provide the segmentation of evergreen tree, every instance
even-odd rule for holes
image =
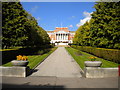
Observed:
[[[120,24],[119,26],[120,20],[120,2],[99,2],[94,6],[96,10],[97,11],[93,12],[92,17],[93,20],[94,18],[94,22],[91,25],[92,36],[93,46],[96,46],[108,48],[120,48]]]
[[[39,27],[38,30],[39,34],[42,38],[42,41],[44,45],[46,44],[50,44],[50,38],[46,31],[41,27]]]
[[[78,45],[85,46],[89,46],[90,44],[90,25],[87,21],[85,24],[79,27],[75,34],[73,41],[73,43]]]
[[[27,18],[25,18],[27,14],[26,14],[24,9],[23,9],[21,4],[19,3],[21,2],[3,2],[2,5],[2,37],[3,35],[2,40],[2,47],[4,48],[8,48],[12,46],[21,45],[24,43],[21,41],[27,40],[28,37],[27,37],[25,33],[27,32],[25,28],[24,27],[25,23],[27,20]]]
[[[3,37],[2,35],[2,48],[8,48],[12,46],[16,46],[31,47],[35,47],[45,44],[49,44],[50,40],[49,36],[48,36],[47,32],[40,27],[39,27],[37,22],[36,19],[29,14],[23,9],[21,4],[19,3],[21,2],[3,2],[2,9],[3,13],[2,14],[3,18],[2,19],[3,23],[2,30]]]
[[[76,44],[78,44],[84,46],[88,46],[88,45],[97,47],[108,48],[113,48],[120,49],[120,24],[119,26],[120,20],[120,2],[97,2],[94,6],[94,8],[97,10],[92,13],[92,17],[89,23],[87,21],[84,25],[80,26],[76,32],[73,42]]]

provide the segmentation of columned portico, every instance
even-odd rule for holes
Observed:
[[[56,34],[56,41],[64,40],[62,41],[67,40],[68,40],[68,34],[60,33],[61,34]]]
[[[50,42],[55,44],[56,45],[68,45],[68,43],[72,43],[72,40],[74,36],[75,32],[71,31],[69,31],[67,27],[55,27],[57,28],[53,31],[47,31],[49,36],[51,39],[51,41]],[[72,33],[71,34],[71,32],[72,32]]]

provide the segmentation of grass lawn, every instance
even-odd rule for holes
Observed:
[[[50,48],[52,49],[48,52],[42,55],[31,55],[27,56],[28,58],[29,64],[27,65],[31,68],[29,69],[33,69],[35,67],[41,62],[49,55],[58,48],[56,47],[54,48]],[[3,65],[4,66],[12,66],[11,62],[9,62]]]
[[[84,61],[90,61],[89,57],[94,56],[94,55],[89,54],[85,52],[83,52],[73,48],[66,47],[66,49],[76,61],[83,70],[85,66],[84,65]],[[119,64],[109,61],[105,60],[101,58],[97,58],[96,60],[102,61],[102,66],[100,66],[104,68],[111,67],[118,67]],[[95,57],[96,57],[96,56],[95,55]]]

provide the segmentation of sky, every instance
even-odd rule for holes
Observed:
[[[37,21],[39,26],[41,26],[44,30],[49,31],[55,30],[55,27],[68,27],[70,31],[75,31],[77,30],[79,26],[83,25],[85,22],[90,20],[91,16],[90,14],[94,11],[95,11],[95,8],[93,8],[95,3],[96,2],[21,2],[22,5],[25,10],[34,17]]]

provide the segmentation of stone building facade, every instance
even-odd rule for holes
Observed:
[[[55,44],[56,45],[68,45],[69,43],[73,43],[73,41],[72,41],[74,37],[75,33],[75,31],[70,31],[69,32],[68,27],[56,27],[55,30],[51,31],[47,31],[48,34],[51,40],[50,42]]]

